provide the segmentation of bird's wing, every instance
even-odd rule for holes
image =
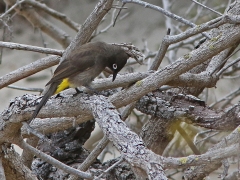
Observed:
[[[85,52],[80,52],[72,56],[71,56],[60,63],[56,70],[55,69],[54,75],[52,78],[46,85],[48,85],[54,82],[56,82],[68,77],[73,76],[80,73],[90,69],[90,68],[94,67],[97,58],[98,59],[104,58],[100,55],[94,55],[94,52],[88,51],[83,51]]]

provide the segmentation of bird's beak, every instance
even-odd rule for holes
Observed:
[[[117,75],[117,73],[115,72],[113,72],[113,76],[112,81],[114,81]]]

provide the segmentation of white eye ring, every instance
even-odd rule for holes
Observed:
[[[113,66],[112,66],[115,71],[117,68],[117,64],[113,64]]]

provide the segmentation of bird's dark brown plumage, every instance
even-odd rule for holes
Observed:
[[[76,87],[83,86],[89,87],[89,85],[93,79],[101,73],[106,67],[110,69],[113,73],[113,81],[114,81],[118,72],[123,68],[126,63],[129,56],[121,47],[115,45],[111,45],[103,42],[91,42],[78,47],[65,59],[61,62],[56,69],[52,78],[46,85],[50,85],[46,93],[45,93],[33,114],[31,120],[35,118],[38,114],[41,109],[46,103],[49,98],[56,92],[56,90],[61,83],[63,79],[67,78],[70,83]]]

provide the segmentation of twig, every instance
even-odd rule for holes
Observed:
[[[189,45],[193,46],[194,42],[195,42],[203,36],[200,34],[199,34],[193,37],[191,37],[185,40],[175,44],[171,45],[168,49],[169,50],[167,51],[172,50],[176,48],[185,47],[183,46]],[[201,45],[200,43],[198,47]],[[205,38],[204,38],[205,40],[207,39]],[[201,41],[200,39],[199,41]]]
[[[0,47],[3,47],[13,49],[28,51],[32,51],[42,53],[57,55],[62,56],[63,52],[64,52],[63,50],[59,50],[48,48],[43,48],[41,47],[28,45],[16,43],[6,42],[0,41]]]
[[[26,149],[23,149],[23,151],[21,155],[21,159],[22,159],[24,165],[29,168],[31,169],[33,158],[35,156]],[[34,136],[31,137],[26,139],[26,143],[27,143],[32,146],[35,147],[38,145],[39,139],[38,137]]]
[[[59,56],[52,55],[38,60],[32,63],[22,67],[5,75],[1,77],[0,78],[0,89],[9,85],[19,80],[29,76],[38,72],[49,67],[56,65],[59,61]]]
[[[16,3],[12,6],[10,7],[12,8],[10,8],[4,13],[0,16],[0,19],[3,19],[3,17],[10,13],[12,10],[22,3],[26,1],[24,0],[20,0],[16,1]]]
[[[215,130],[210,129],[212,130],[205,130],[207,131],[197,133],[194,137],[193,143],[196,145],[201,142],[206,140],[220,133],[218,132],[213,131]],[[197,137],[204,134],[209,133],[211,132],[214,132],[213,134],[206,137],[198,141],[197,142]]]
[[[55,40],[65,48],[69,45],[71,41],[71,37],[65,32],[61,29],[60,29],[52,23],[47,20],[38,14],[32,7],[28,6],[22,6],[20,9],[17,5],[14,9],[19,15],[23,16],[31,23],[33,27],[38,27],[44,32],[48,35]],[[5,0],[6,4],[12,6],[14,5],[13,1],[7,0]]]
[[[0,17],[0,20],[3,24],[2,40],[3,41],[5,41],[7,34],[6,33],[8,28],[8,32],[10,33],[11,36],[13,31],[12,32],[12,28],[11,30],[9,23],[10,25],[11,20],[10,16],[5,17],[7,18],[3,18],[1,19]],[[3,52],[3,48],[0,48],[1,49],[0,52],[0,65],[2,62]]]
[[[96,159],[98,156],[107,145],[109,142],[108,138],[105,134],[104,136],[98,144],[89,155],[84,161],[78,168],[79,170],[83,171],[87,171],[87,170],[90,166]]]
[[[123,6],[119,7],[118,5],[113,5],[112,8],[119,9],[129,9],[126,7],[121,7]]]
[[[114,43],[110,43],[113,45],[119,46],[123,48],[129,56],[133,58],[140,64],[142,64],[139,60],[140,57],[144,58],[144,54],[141,53],[139,49],[130,43],[120,43],[122,44]]]
[[[165,55],[170,44],[169,42],[168,44],[167,38],[168,40],[168,35],[170,35],[170,28],[169,30],[168,28],[167,33],[163,39],[161,45],[155,58],[154,59],[154,60],[149,70],[157,70],[161,63]]]
[[[217,11],[213,10],[215,9],[208,8],[210,7],[203,5],[205,4],[200,4],[202,3],[195,1],[197,0],[190,0],[193,2],[203,7],[204,8],[209,10],[219,15],[220,16],[222,16],[222,14]]]
[[[57,19],[61,21],[76,31],[78,31],[80,27],[81,26],[77,23],[68,18],[65,14],[59,13],[60,12],[53,10],[55,9],[52,9],[45,4],[37,1],[29,0],[25,0],[25,2],[35,7],[40,9]]]
[[[4,26],[3,29],[2,37],[2,41],[6,40],[5,39],[6,26]],[[1,48],[0,51],[0,64],[2,64],[3,50],[3,48]]]
[[[240,51],[240,48],[237,48],[237,50],[235,46],[234,50],[236,51],[233,52],[229,51],[228,52],[228,54],[227,54],[225,59],[212,70],[211,69],[210,76],[211,76],[217,71],[218,71],[220,67],[223,67],[223,66],[229,59]],[[229,69],[228,65],[226,69],[224,68],[224,70],[219,70],[221,71],[215,74],[218,76],[220,76],[223,71],[225,71],[228,67]],[[229,52],[230,52],[232,53],[230,54]]]
[[[165,22],[165,26],[166,26],[168,33],[167,31],[167,35],[170,35],[170,33],[175,34],[177,34],[177,30],[179,30],[179,32],[182,32],[179,27],[174,24],[176,24],[172,18],[166,17],[164,18],[166,18]],[[164,54],[164,56],[168,59],[169,63],[170,63],[174,62],[177,58],[177,53],[178,49],[173,49],[175,50],[169,50],[168,54]],[[163,9],[170,12],[173,2],[174,1],[162,1],[162,3]],[[160,64],[159,65],[160,67]]]
[[[103,29],[97,32],[95,30],[96,33],[90,38],[92,39],[98,35],[99,35],[106,32],[112,27],[113,27],[114,23],[114,19],[115,9],[113,12],[111,23]],[[130,13],[126,13],[121,16],[121,17],[116,20],[116,22],[118,22],[126,18],[129,14]]]
[[[89,179],[93,179],[92,175],[88,173],[83,172],[73,168],[61,162],[46,154],[36,149],[28,144],[24,141],[23,140],[18,144],[21,148],[26,149],[33,154],[45,161],[49,163],[50,164],[54,165],[55,167],[59,168],[68,173],[73,174],[79,177]]]
[[[235,26],[235,29],[231,32],[223,30],[223,34],[217,41],[211,42],[211,46],[215,47],[213,51],[208,48],[201,47],[195,50],[186,56],[183,56],[177,60],[173,63],[165,67],[146,78],[138,83],[135,84],[129,88],[115,94],[109,98],[114,105],[119,105],[123,106],[127,105],[129,101],[126,97],[131,97],[131,100],[134,101],[138,99],[147,93],[156,89],[170,81],[176,77],[188,71],[194,67],[206,61],[216,55],[223,50],[227,48],[232,47],[234,43],[236,43],[239,38],[238,34],[235,34],[239,28]],[[217,26],[223,23],[221,19],[214,19],[213,21],[200,25],[199,27],[193,30],[192,28],[191,33],[196,30],[197,31],[212,27]],[[187,32],[190,33],[189,30],[184,31],[180,36],[185,36]],[[225,33],[228,33],[227,39],[226,41]],[[182,38],[180,38],[178,34],[178,42]],[[213,26],[209,25],[213,23]],[[173,40],[171,36],[169,38]],[[121,101],[118,100],[121,99]]]
[[[223,97],[216,102],[213,103],[209,105],[209,107],[213,107],[217,104],[225,100],[229,100],[233,98],[234,97],[235,97],[240,94],[240,88],[239,88],[234,91],[228,94],[224,97]]]
[[[191,21],[196,22],[197,22],[198,19],[201,18],[201,14],[203,14],[203,9],[200,5],[199,7],[198,5],[196,14],[191,20]],[[202,3],[203,4],[204,4],[208,1],[207,0],[203,0]]]
[[[236,144],[232,144],[234,145],[230,145],[224,148],[221,148],[215,149],[211,151],[207,151],[206,153],[199,155],[190,155],[186,157],[180,158],[176,158],[172,157],[168,158],[164,158],[164,163],[165,161],[164,168],[165,169],[173,168],[177,168],[181,167],[182,168],[191,166],[195,166],[204,164],[209,165],[213,160],[213,162],[220,161],[223,159],[239,154],[237,146],[239,146]],[[182,163],[180,162],[185,161]]]
[[[181,41],[185,39],[194,35],[198,33],[194,33],[190,29],[178,35],[174,36],[166,36],[163,38],[161,46],[155,59],[150,69],[155,70],[158,68],[170,44],[174,44],[175,43],[180,42],[180,38],[181,40]],[[223,23],[223,21],[221,22],[219,21],[223,18],[220,17],[208,22],[201,25],[205,29],[206,27],[206,31],[209,27],[211,29],[210,27],[211,25],[219,27],[218,26]],[[173,38],[177,36],[179,38]],[[197,31],[200,29],[196,29]],[[180,36],[182,36],[182,38],[179,37]],[[168,32],[167,35],[169,34]],[[189,37],[186,37],[187,36]]]
[[[28,88],[11,85],[9,85],[6,87],[13,89],[21,90],[34,92],[38,92],[42,93],[43,91],[43,89],[41,88]]]
[[[160,12],[165,15],[173,19],[178,21],[191,27],[195,27],[197,26],[193,23],[177,15],[165,10],[164,9],[160,7],[143,1],[139,0],[121,0],[123,4],[124,3],[132,3],[140,5],[146,7],[144,8],[149,8]],[[209,39],[211,39],[211,38],[208,34],[203,32],[202,34]]]
[[[232,76],[227,76],[225,75],[221,78],[226,79],[238,79],[240,76],[240,75]]]
[[[44,39],[42,31],[38,28],[40,35],[43,45],[44,48],[47,48],[47,44]],[[48,56],[48,54],[45,55]]]
[[[120,15],[121,11],[124,7],[125,3],[122,3],[122,5],[117,14],[114,21],[113,22],[113,27],[114,27],[118,17]]]
[[[28,133],[30,133],[34,135],[40,139],[46,142],[49,142],[49,139],[45,138],[47,137],[45,136],[31,127],[27,122],[22,122],[22,123],[27,129]]]
[[[67,54],[65,54],[64,58],[67,57],[75,48],[77,44],[78,46],[87,43],[91,38],[91,36],[98,26],[101,21],[111,8],[112,6],[113,0],[105,0],[103,1],[99,1],[92,12],[85,21],[82,25],[75,38],[72,42],[68,47],[66,51],[67,51]]]
[[[240,61],[240,57],[236,59],[230,63],[226,64],[226,66],[225,66],[217,73],[215,74],[218,76],[219,76],[226,70],[233,65]]]
[[[124,158],[123,160],[123,156],[121,156],[119,160],[120,161],[118,161],[111,166],[98,176],[99,177],[94,178],[94,180],[100,180],[100,179],[103,175],[108,173],[109,171],[116,167],[116,166],[122,162],[123,162]]]
[[[186,134],[185,130],[183,130],[181,126],[179,125],[181,124],[177,124],[176,130],[177,128],[177,130],[183,138],[184,138],[188,145],[194,153],[196,155],[200,155],[201,153],[200,152],[189,137],[187,133]]]

